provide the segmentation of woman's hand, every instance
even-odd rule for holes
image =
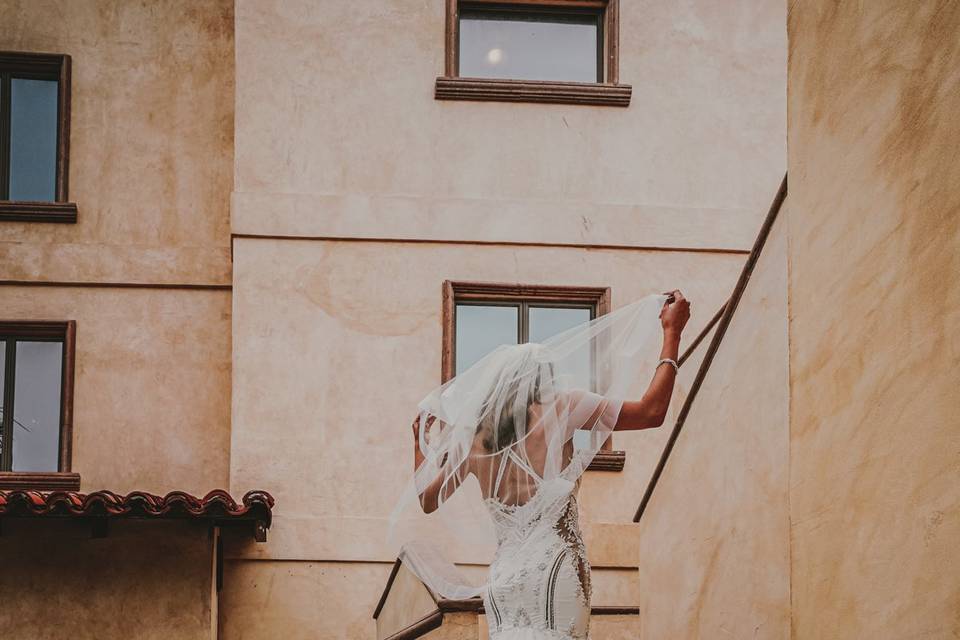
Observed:
[[[674,290],[666,294],[670,297],[661,311],[660,317],[662,326],[665,334],[671,334],[680,335],[690,316],[690,304],[679,290]]]
[[[457,490],[465,476],[465,470],[463,466],[451,473],[446,469],[447,453],[440,460],[437,475],[419,495],[420,503],[424,513],[429,514],[436,510],[443,501],[447,499]],[[426,459],[420,447],[419,441],[421,425],[420,421],[422,414],[418,414],[411,425],[414,438],[414,448],[415,460],[414,469],[416,473]],[[428,415],[424,426],[427,430],[426,436],[428,441],[430,435],[429,431],[437,419],[434,415]]]
[[[426,458],[420,448],[419,438],[420,434],[420,414],[418,414],[411,425],[414,439],[414,468],[417,469]],[[426,428],[429,430],[435,419],[435,416],[429,416],[426,422]]]
[[[414,439],[414,468],[415,470],[419,468],[424,459],[424,456],[420,448],[419,440],[420,424],[420,415],[418,414],[411,425]]]

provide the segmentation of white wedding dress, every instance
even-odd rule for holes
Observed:
[[[654,294],[537,344],[502,345],[433,391],[420,401],[413,425],[417,463],[413,478],[391,516],[390,539],[401,543],[401,559],[436,596],[454,600],[482,596],[490,640],[585,640],[589,639],[591,588],[590,569],[580,531],[577,495],[580,478],[617,424],[624,398],[638,396],[637,373],[656,370],[660,348],[660,312],[668,296]],[[489,571],[480,583],[469,579],[445,556],[448,550],[475,565],[490,560]],[[469,484],[471,488],[461,493],[457,488]]]
[[[485,501],[495,525],[498,539],[497,551],[490,568],[490,582],[483,598],[491,640],[583,640],[589,637],[590,601],[590,568],[579,528],[577,494],[578,485],[561,478],[542,483],[534,497],[524,505],[506,506],[492,497]]]

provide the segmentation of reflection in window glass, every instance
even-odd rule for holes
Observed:
[[[549,338],[562,332],[588,322],[591,320],[591,308],[542,307],[533,306],[529,307],[529,342],[542,342]]]
[[[505,344],[517,344],[519,340],[518,331],[519,307],[515,306],[501,306],[467,305],[457,304],[456,309],[456,342],[455,346],[456,374],[461,373],[498,346]]]
[[[541,342],[561,332],[591,320],[591,310],[586,308],[569,308],[529,307],[529,342]],[[593,390],[592,375],[591,355],[588,344],[570,356],[572,377],[565,381],[569,388],[578,388],[586,390]]]
[[[566,14],[472,11],[461,11],[459,25],[459,76],[464,77],[590,82],[600,82],[598,51],[598,41],[601,37],[598,18],[595,14]]]
[[[16,342],[13,442],[13,471],[54,471],[58,470],[59,450],[61,394],[62,343],[20,341]]]
[[[569,308],[529,307],[529,337],[531,342],[541,342],[561,332],[591,320],[591,312],[590,308]],[[587,345],[583,349],[571,355],[571,379],[565,381],[569,388],[593,390],[591,354]],[[590,445],[590,433],[586,431],[577,431],[574,435],[574,446],[579,449]]]
[[[58,81],[12,78],[10,93],[10,159],[9,200],[44,201],[55,201],[58,115]]]

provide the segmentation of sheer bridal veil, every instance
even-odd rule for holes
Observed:
[[[541,342],[498,347],[467,370],[430,392],[419,404],[419,446],[424,458],[391,515],[389,530],[390,543],[401,546],[400,559],[438,596],[459,599],[477,596],[487,587],[486,571],[501,537],[531,535],[539,526],[552,526],[565,508],[571,491],[615,426],[624,399],[640,399],[659,358],[661,332],[659,314],[668,296],[651,295]],[[445,558],[457,560],[458,568]]]

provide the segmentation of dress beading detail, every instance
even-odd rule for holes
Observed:
[[[553,486],[548,482],[543,484],[535,497],[525,505],[515,506],[505,505],[494,499],[488,499],[486,503],[494,522],[498,540],[498,547],[490,569],[490,586],[483,596],[491,640],[585,640],[589,638],[589,624],[591,591],[590,568],[580,530],[576,486],[559,480]],[[541,502],[532,509],[533,517],[526,519],[531,502]],[[544,508],[543,501],[553,502]]]

